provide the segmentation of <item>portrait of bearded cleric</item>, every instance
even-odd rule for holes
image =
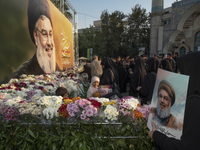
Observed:
[[[51,73],[55,72],[56,68],[55,48],[53,32],[53,26],[50,14],[49,7],[47,0],[29,0],[28,5],[28,26],[31,39],[35,45],[36,46],[36,50],[34,56],[30,59],[21,65],[15,70],[11,76],[11,78],[17,78],[21,77],[19,76],[23,74],[31,75],[29,74],[37,75],[47,73]]]
[[[36,54],[38,62],[40,66],[45,73],[51,73],[55,71],[55,49],[53,37],[53,32],[50,20],[45,16],[43,15],[41,15],[37,22],[35,26],[34,34],[35,44],[37,48],[36,50]]]
[[[171,108],[175,102],[176,97],[175,95],[175,91],[171,84],[167,81],[165,80],[161,80],[158,86],[157,93],[157,104],[156,108],[154,107],[152,107],[150,112],[153,114],[152,120],[153,120],[157,123],[163,126],[177,130],[182,130],[183,125],[175,116],[171,114]]]

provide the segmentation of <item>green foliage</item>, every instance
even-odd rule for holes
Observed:
[[[118,124],[89,124],[83,123],[71,124],[67,124],[55,123],[50,125],[40,124],[33,124],[35,123],[25,125],[21,124],[14,123],[0,124],[0,138],[1,142],[0,149],[15,149],[16,147],[19,149],[37,149],[41,150],[46,149],[77,150],[94,150],[92,149],[101,150],[120,149],[149,150],[154,148],[150,140],[147,136],[146,121],[142,120],[133,125],[128,123]]]
[[[127,24],[127,25],[129,28],[127,30],[127,44],[130,45],[131,45],[133,51],[132,52],[133,56],[134,55],[138,54],[138,48],[140,47],[144,47],[147,49],[149,48],[150,36],[150,29],[149,16],[146,12],[146,9],[141,8],[141,6],[136,4],[134,8],[132,8],[132,13],[128,15]]]
[[[148,54],[150,38],[150,33],[149,14],[146,13],[146,9],[142,9],[140,5],[136,5],[133,9],[132,7],[132,13],[126,15],[123,13],[119,11],[114,11],[113,13],[109,14],[107,10],[104,10],[101,15],[101,30],[97,32],[97,31],[93,32],[94,28],[92,27],[84,30],[82,31],[84,32],[79,34],[79,48],[80,56],[86,56],[87,54],[87,48],[93,48],[95,54],[101,57],[108,56],[112,57],[123,56],[138,56],[138,51],[139,47],[145,47],[147,51],[146,51]]]

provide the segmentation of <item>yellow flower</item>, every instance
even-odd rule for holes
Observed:
[[[117,102],[115,101],[111,101],[109,102],[104,102],[104,106],[111,105],[113,105]]]
[[[64,104],[68,104],[74,101],[71,100],[73,99],[64,99]]]

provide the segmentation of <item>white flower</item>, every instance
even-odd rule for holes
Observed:
[[[52,107],[57,108],[61,106],[62,104],[62,96],[44,96],[40,98],[37,102],[37,104],[47,107]]]
[[[116,108],[110,105],[107,105],[105,110],[104,111],[105,116],[107,119],[112,121],[117,120],[117,115],[118,117],[119,113]]]
[[[1,93],[2,97],[2,99],[9,99],[13,97],[8,93],[7,92],[5,93]]]
[[[23,91],[17,91],[16,93],[19,97],[24,98],[28,95]]]
[[[51,119],[55,117],[58,117],[59,115],[57,111],[58,110],[52,107],[47,107],[49,108],[45,108],[42,113],[43,113],[43,114],[46,118],[47,119]]]
[[[12,80],[11,78],[9,82],[10,84],[14,83],[18,83],[19,80],[14,78]]]
[[[13,98],[7,100],[7,101],[4,102],[5,105],[10,106],[18,107],[20,101],[22,101],[22,98],[18,96]]]
[[[126,103],[127,103],[131,106],[134,111],[137,107],[139,103],[138,99],[132,98],[128,99],[127,98]]]
[[[99,102],[100,102],[103,106],[104,102],[109,102],[109,99],[107,98],[103,98],[93,97],[91,98]]]

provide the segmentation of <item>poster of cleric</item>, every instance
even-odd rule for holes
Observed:
[[[32,51],[33,53],[29,53],[29,57],[21,61],[19,65],[14,67],[13,73],[10,78],[19,78],[20,75],[25,74],[31,74],[35,75],[47,73],[52,73],[57,70],[61,71],[73,67],[73,41],[72,24],[54,5],[50,0],[30,0],[28,1],[23,1],[24,2],[23,6],[25,6],[24,8],[18,7],[17,8],[24,12],[24,19],[23,17],[24,24],[23,33],[27,31],[28,38],[24,38],[24,43],[28,43],[32,42],[32,45],[26,47],[27,51]],[[17,38],[22,38],[22,34]],[[18,3],[22,4],[22,0]]]
[[[181,135],[182,135],[183,123],[185,108],[187,93],[189,78],[189,76],[179,74],[167,71],[160,69],[158,69],[152,100],[150,112],[148,119],[147,125],[150,130],[152,130],[152,126],[153,124],[156,128],[156,129],[169,137],[173,137],[177,139],[180,139]]]

